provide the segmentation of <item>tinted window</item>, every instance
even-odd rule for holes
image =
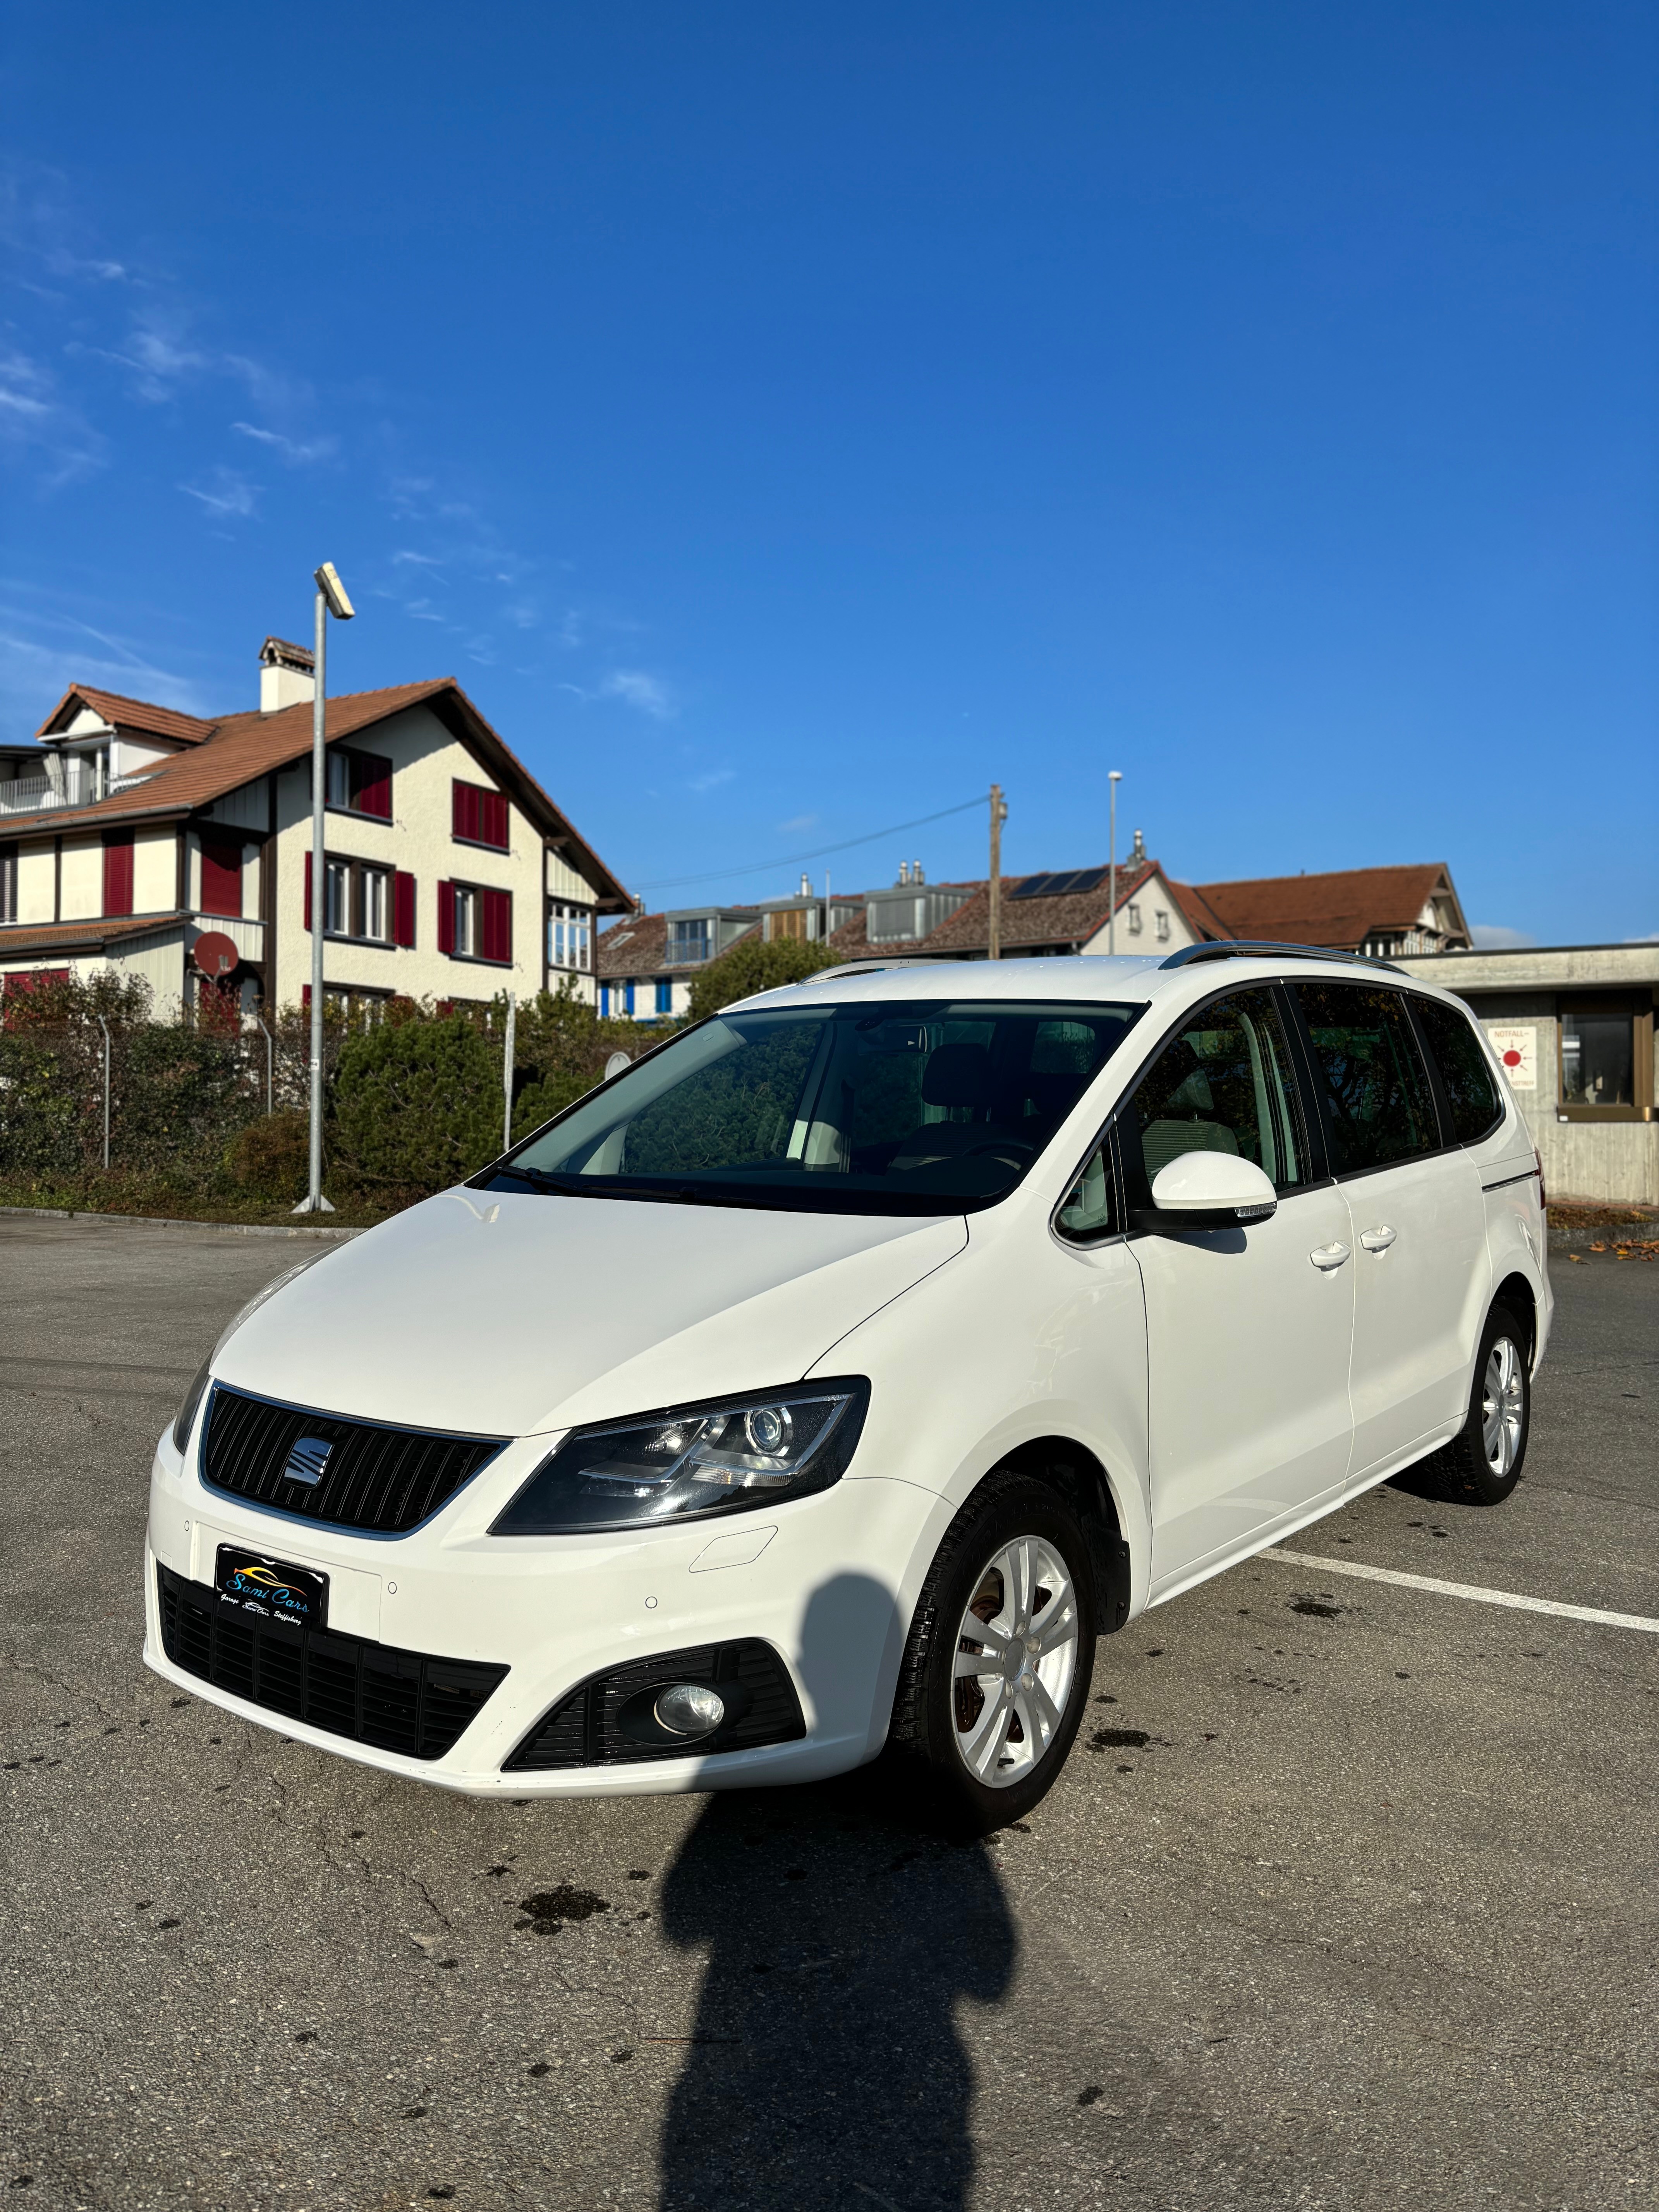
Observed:
[[[1208,1150],[1243,1158],[1261,1167],[1280,1191],[1306,1180],[1306,1149],[1284,1030],[1272,993],[1262,989],[1233,994],[1203,1009],[1159,1054],[1137,1088],[1131,1108],[1148,1186],[1164,1167],[1186,1152]]]
[[[1453,1134],[1458,1143],[1469,1143],[1485,1135],[1495,1126],[1502,1113],[1499,1094],[1485,1054],[1470,1019],[1455,1008],[1426,999],[1414,999],[1413,1006],[1429,1040],[1449,1106]]]
[[[1296,986],[1328,1097],[1333,1171],[1338,1173],[1378,1166],[1435,1150],[1440,1141],[1428,1073],[1416,1042],[1401,993],[1369,985],[1301,981]]]
[[[1109,1147],[1103,1140],[1089,1159],[1055,1218],[1060,1233],[1074,1241],[1089,1242],[1115,1233],[1121,1227]]]
[[[1561,1097],[1563,1104],[1603,1107],[1632,1105],[1634,1099],[1634,1024],[1628,1011],[1582,1006],[1563,1006],[1560,1023]]]
[[[811,1003],[724,1014],[664,1048],[532,1139],[514,1158],[559,1187],[590,1193],[821,1206],[873,1212],[935,1212],[991,1202],[1012,1188],[1101,1069],[1141,1009],[1122,1005],[956,1001]]]

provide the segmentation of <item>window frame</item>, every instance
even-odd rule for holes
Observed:
[[[1463,1151],[1486,1142],[1502,1128],[1507,1118],[1509,1091],[1492,1066],[1493,1054],[1483,1025],[1462,1000],[1448,1009],[1442,1001],[1428,1000],[1425,994],[1407,990],[1405,994],[1419,1046],[1429,1069],[1442,1140],[1439,1151]],[[1492,1079],[1498,1108],[1494,1119],[1478,1135],[1467,1139],[1456,1138],[1452,1106],[1431,1034],[1419,1010],[1425,1004],[1432,1004],[1462,1018],[1473,1031]]]
[[[1412,991],[1391,980],[1319,975],[1281,979],[1281,987],[1291,1013],[1304,1064],[1304,1079],[1313,1105],[1327,1164],[1328,1180],[1339,1184],[1395,1170],[1464,1150],[1462,1144],[1448,1139],[1451,1124],[1437,1065],[1411,1006]],[[1385,1162],[1356,1168],[1335,1169],[1330,1120],[1331,1101],[1295,984],[1306,981],[1386,990],[1405,1001],[1407,1026],[1426,1070],[1438,1141],[1431,1147]]]
[[[394,764],[389,757],[368,753],[356,747],[331,743],[326,748],[325,757],[325,811],[352,819],[392,826],[395,819],[393,797]],[[387,799],[386,811],[383,813],[346,804],[338,804],[328,796],[330,763],[337,758],[347,765],[348,790],[351,781],[351,763],[369,761],[384,769]],[[307,783],[311,779],[311,764],[307,763]]]
[[[467,778],[452,777],[452,816],[451,842],[474,849],[503,854],[510,854],[512,830],[510,802],[506,793],[496,786],[477,783]],[[477,798],[500,801],[505,829],[503,841],[498,843],[484,838],[468,836],[454,828],[459,797],[463,790],[473,794]]]
[[[1615,989],[1601,992],[1588,989],[1557,993],[1553,1021],[1556,1051],[1556,1116],[1559,1121],[1595,1124],[1652,1122],[1656,1118],[1654,1098],[1654,1011],[1650,1002],[1645,1008],[1638,1003],[1638,994]],[[1581,1012],[1586,1015],[1616,1016],[1631,1021],[1632,1103],[1626,1106],[1594,1106],[1567,1101],[1565,1096],[1565,1016]]]
[[[447,879],[440,885],[439,897],[447,896],[451,903],[448,933],[450,943],[445,957],[466,964],[483,965],[500,970],[512,970],[516,963],[514,951],[514,899],[511,889],[458,878]],[[508,954],[505,959],[495,958],[476,951],[460,951],[455,948],[455,896],[465,891],[477,901],[477,934],[481,941],[483,933],[483,898],[487,896],[501,897],[507,901],[507,927]],[[441,945],[444,933],[441,927],[440,941]]]
[[[399,950],[397,936],[397,883],[400,872],[392,862],[365,860],[353,855],[328,851],[325,847],[323,857],[323,881],[320,890],[313,882],[310,886],[312,927],[321,915],[324,940],[379,950]],[[386,878],[386,908],[388,933],[384,938],[363,935],[359,926],[364,909],[363,875],[371,871]],[[349,926],[343,931],[327,927],[328,876],[331,866],[346,870],[346,919]],[[313,858],[307,849],[305,863],[309,872]]]
[[[544,925],[546,939],[544,951],[549,973],[574,975],[593,975],[597,914],[592,906],[549,895],[546,899]],[[565,927],[580,927],[586,933],[583,941],[584,959],[580,963],[556,960],[554,957],[554,929],[562,922]]]

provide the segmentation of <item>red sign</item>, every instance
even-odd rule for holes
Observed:
[[[225,933],[208,932],[198,936],[192,949],[192,958],[197,968],[203,975],[219,980],[228,975],[238,965],[240,955],[234,940]]]

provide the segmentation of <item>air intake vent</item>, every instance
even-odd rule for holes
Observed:
[[[799,1740],[807,1732],[790,1674],[775,1651],[760,1638],[666,1654],[593,1677],[548,1711],[504,1764],[504,1771],[542,1771],[705,1754]],[[695,1741],[663,1741],[661,1732],[639,1725],[654,1690],[685,1682],[708,1684],[721,1693],[731,1717],[713,1734]]]
[[[430,1516],[504,1447],[505,1437],[471,1437],[365,1423],[264,1401],[216,1384],[208,1412],[202,1471],[209,1485],[253,1503],[326,1524],[387,1534],[404,1534]]]
[[[261,1624],[221,1601],[216,1591],[157,1566],[163,1648],[174,1666],[240,1698],[335,1735],[422,1760],[445,1756],[509,1671],[505,1664],[453,1660],[414,1652],[336,1632]]]

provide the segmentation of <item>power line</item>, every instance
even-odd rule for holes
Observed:
[[[906,832],[987,804],[982,794],[971,800],[901,824],[811,851],[762,863],[741,864],[734,867],[673,878],[655,879],[635,885],[636,890],[679,887],[793,866]]]

